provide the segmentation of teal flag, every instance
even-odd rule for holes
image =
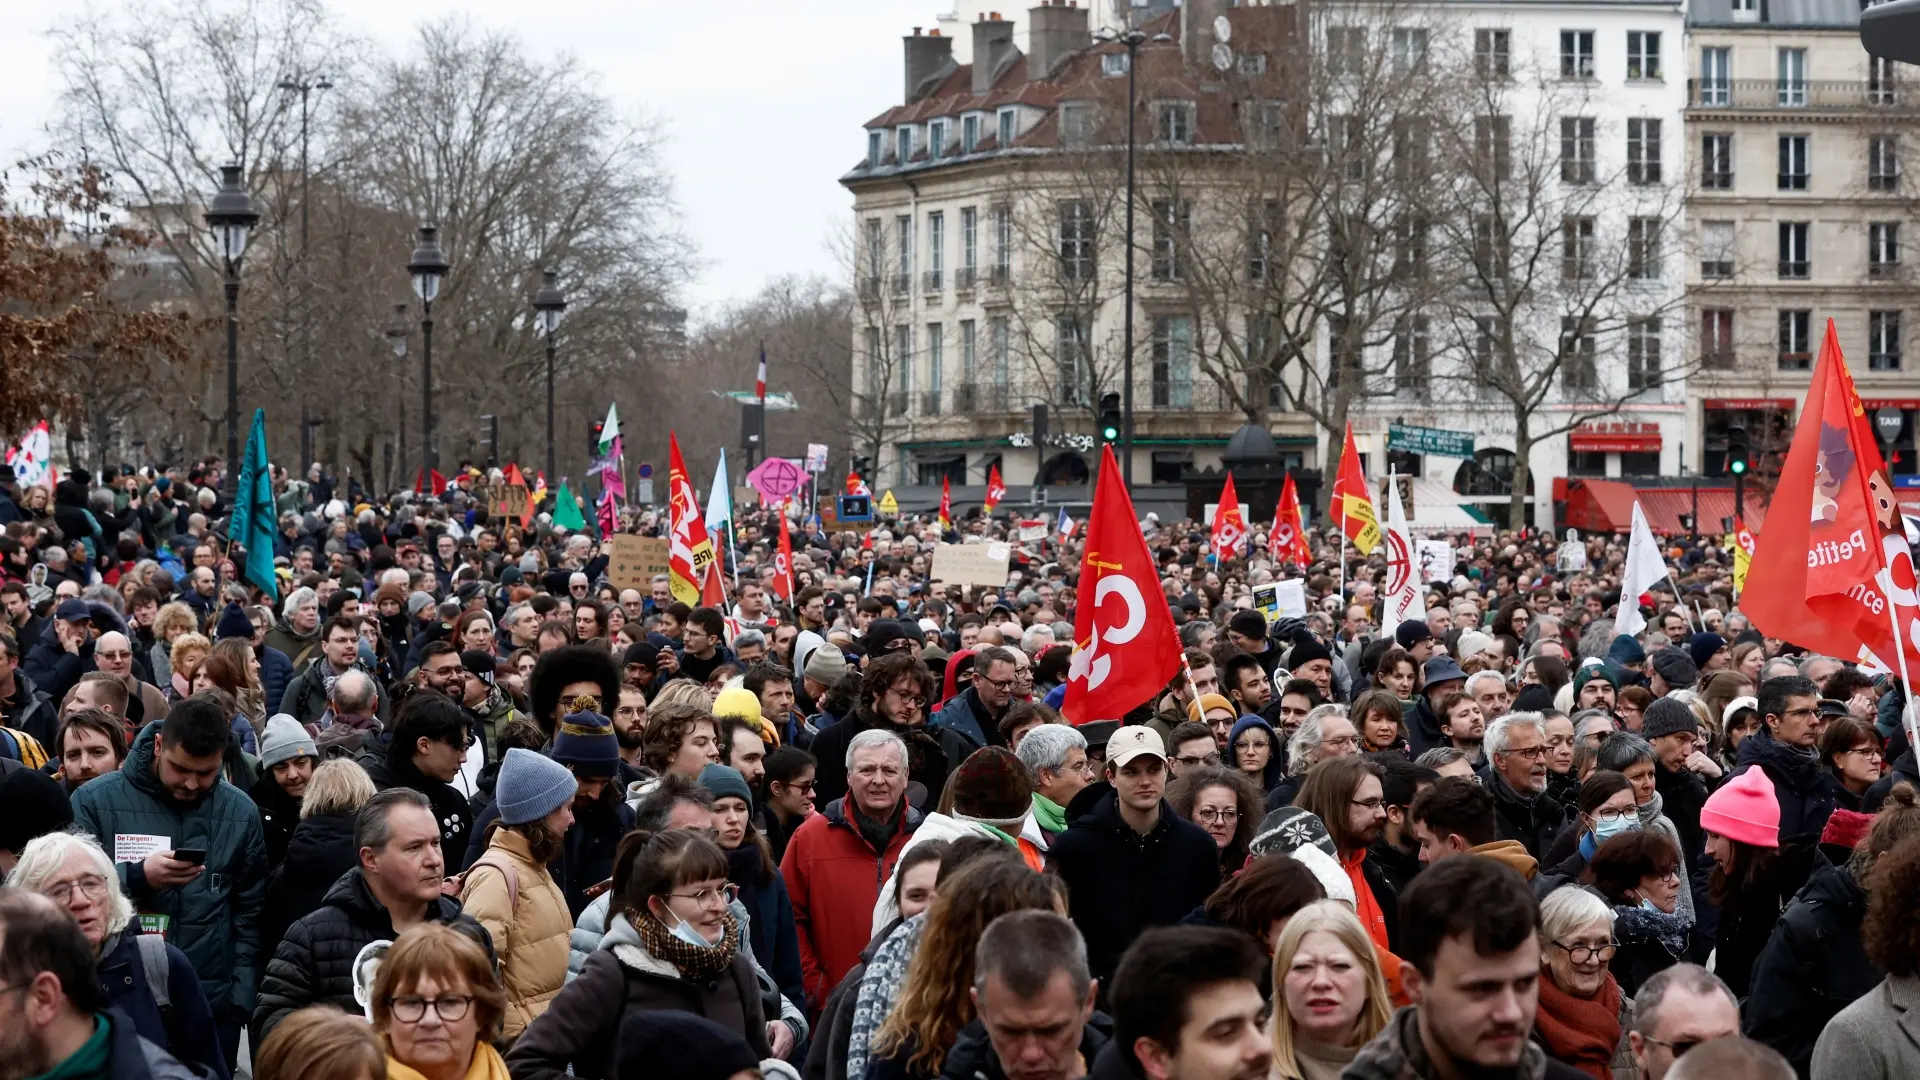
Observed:
[[[277,517],[273,495],[271,472],[267,453],[264,409],[256,409],[240,474],[234,510],[228,524],[229,541],[245,546],[245,562],[240,572],[244,578],[262,590],[268,604],[278,604],[278,589],[274,563],[274,541]]]
[[[552,524],[574,532],[584,531],[587,524],[576,501],[567,484],[563,480],[555,496],[556,500],[552,516]]]

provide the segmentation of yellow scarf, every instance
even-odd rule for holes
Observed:
[[[464,1080],[510,1080],[508,1069],[500,1053],[486,1042],[477,1044],[473,1058]],[[425,1080],[423,1074],[388,1055],[388,1080]]]

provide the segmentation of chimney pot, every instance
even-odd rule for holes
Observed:
[[[922,32],[922,28],[919,26],[914,26],[912,32],[915,37],[921,36]]]

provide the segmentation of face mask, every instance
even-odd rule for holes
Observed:
[[[694,947],[703,949],[713,947],[712,943],[705,940],[691,924],[675,915],[676,924],[671,931],[673,936]]]
[[[1596,821],[1593,831],[1596,843],[1602,843],[1618,835],[1639,829],[1638,819],[1630,816]]]

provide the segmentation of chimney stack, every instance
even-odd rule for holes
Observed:
[[[1001,65],[1012,51],[1013,23],[1000,17],[995,11],[979,20],[972,27],[972,78],[971,89],[974,94],[983,94],[990,90]]]
[[[1042,5],[1029,10],[1029,26],[1028,79],[1035,81],[1047,79],[1066,56],[1089,47],[1090,41],[1088,9],[1079,7],[1076,0],[1043,0]]]
[[[952,53],[952,39],[936,32],[925,36],[916,26],[912,35],[904,37],[904,88],[903,103],[911,105],[928,95],[940,77],[953,69]]]
[[[1188,70],[1204,78],[1218,78],[1222,74],[1213,66],[1212,51],[1215,44],[1214,24],[1217,17],[1226,16],[1229,5],[1228,0],[1184,0],[1181,10],[1181,41],[1183,57]]]

